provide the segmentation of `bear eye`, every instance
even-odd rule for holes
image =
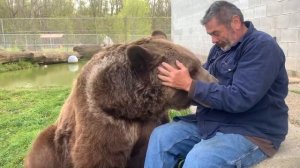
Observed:
[[[195,68],[191,68],[190,73],[191,77],[193,77],[197,74],[198,70]]]

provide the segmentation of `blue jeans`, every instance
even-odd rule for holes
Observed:
[[[184,168],[217,168],[249,167],[258,163],[267,158],[267,156],[254,144],[243,136],[238,134],[224,134],[219,132],[212,138],[205,140],[201,139],[199,135],[199,130],[196,123],[190,123],[182,121],[178,121],[162,125],[154,129],[151,135],[148,146],[144,168],[173,168],[177,163],[180,157],[186,158],[183,167]]]

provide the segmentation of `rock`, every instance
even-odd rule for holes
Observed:
[[[93,56],[95,54],[103,49],[100,45],[82,45],[78,46],[75,46],[73,49],[73,51],[77,52],[79,55],[85,58],[89,58]]]
[[[72,55],[68,57],[68,63],[77,63],[78,62],[78,58],[74,55]]]

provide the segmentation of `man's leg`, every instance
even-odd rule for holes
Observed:
[[[213,137],[207,140],[203,140],[194,146],[192,150],[187,154],[183,168],[234,168],[249,167],[258,163],[268,157],[259,149],[257,145],[254,144],[250,141],[241,135],[235,134],[228,134],[218,133]]]
[[[198,129],[196,123],[190,123],[182,121],[173,122],[162,125],[154,129],[151,135],[148,146],[145,163],[145,168],[173,168],[176,164],[180,156],[181,157],[185,157],[188,152],[192,149],[192,147],[200,141]]]

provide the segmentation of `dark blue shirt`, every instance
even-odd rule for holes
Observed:
[[[288,78],[285,66],[285,56],[282,50],[274,39],[269,35],[263,32],[256,30],[251,22],[245,22],[248,29],[245,35],[229,50],[224,52],[217,45],[213,46],[209,54],[207,62],[202,66],[206,69],[219,80],[219,82],[210,84],[200,81],[194,81],[188,96],[196,103],[203,102],[211,107],[206,108],[199,105],[195,116],[186,116],[186,119],[195,119],[200,129],[201,136],[205,139],[212,137],[217,132],[240,134],[246,136],[252,136],[262,138],[271,141],[277,150],[284,139],[288,130],[288,108],[284,100],[288,92]]]

